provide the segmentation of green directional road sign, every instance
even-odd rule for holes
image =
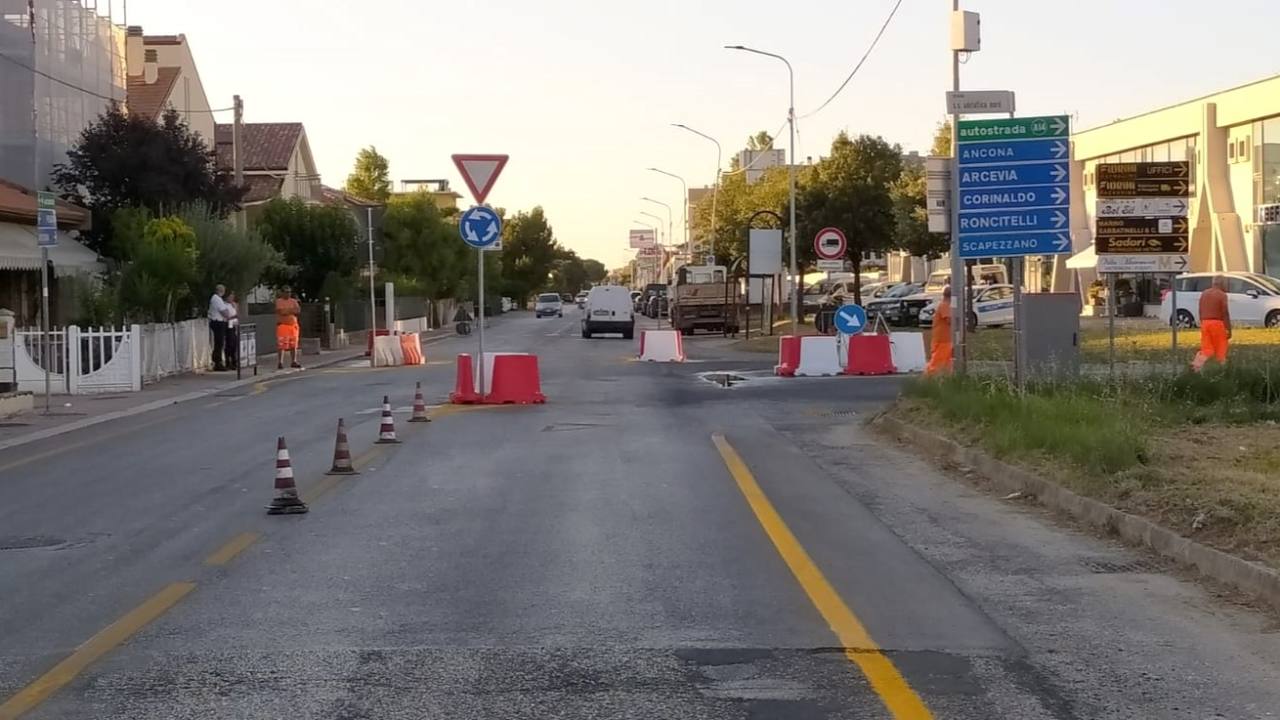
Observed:
[[[1041,117],[965,121],[960,124],[958,140],[961,144],[1005,140],[1030,139],[1042,139],[1069,136],[1069,118],[1065,116],[1045,116]]]

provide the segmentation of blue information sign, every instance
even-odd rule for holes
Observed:
[[[976,258],[1060,254],[1071,253],[1069,209],[1070,195],[1069,119],[1065,116],[1041,117],[961,122],[959,126],[959,220],[958,233],[961,258]]]
[[[463,213],[460,219],[459,228],[461,236],[465,243],[475,248],[482,249],[491,245],[498,241],[501,236],[502,222],[497,213],[485,206],[474,206]]]
[[[58,244],[57,227],[56,196],[50,192],[40,191],[37,197],[37,229],[38,247],[53,247]]]
[[[865,311],[861,306],[854,304],[849,304],[839,307],[834,316],[834,322],[838,331],[847,335],[857,335],[863,331],[867,323],[867,316]]]

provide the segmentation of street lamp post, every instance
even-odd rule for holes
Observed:
[[[800,305],[797,253],[796,220],[795,137],[794,72],[790,63],[784,56],[739,45],[731,45],[724,48],[748,52],[773,58],[781,61],[786,65],[789,77],[789,98],[788,121],[790,136],[790,155],[788,164],[789,172],[790,216],[789,229],[790,241],[790,258],[792,279],[791,288],[792,333],[797,334]]]
[[[684,223],[684,242],[687,252],[692,252],[692,248],[690,244],[689,233],[688,202],[688,195],[687,184],[684,178],[676,174],[650,166],[648,170],[677,179],[681,182],[683,191]]]
[[[721,178],[722,160],[722,148],[720,143],[714,138],[684,124],[676,123],[674,127],[681,128],[706,139],[715,144],[717,151],[716,169],[713,188],[713,200],[711,214],[711,229],[710,252],[714,265],[717,219],[718,192]]]
[[[667,240],[669,243],[674,242],[672,229],[673,223],[673,211],[670,205],[661,201],[647,197],[642,197],[641,200],[662,206],[666,209],[668,222],[667,225]]]

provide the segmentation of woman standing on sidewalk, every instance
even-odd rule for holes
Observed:
[[[234,291],[228,291],[225,301],[228,307],[227,324],[223,354],[227,369],[233,370],[237,369],[239,361],[239,345],[238,328],[239,324],[238,311],[238,297]]]

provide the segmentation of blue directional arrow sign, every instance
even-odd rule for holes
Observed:
[[[834,322],[838,331],[847,335],[856,335],[864,331],[867,321],[867,316],[865,311],[861,306],[854,304],[849,304],[839,307],[834,316]]]
[[[465,243],[472,247],[482,249],[491,245],[501,238],[502,222],[496,212],[485,206],[473,206],[462,214],[459,225],[460,234]]]
[[[1006,188],[962,190],[960,194],[960,212],[1002,209],[1052,208],[1066,208],[1070,201],[1069,186],[1064,184],[1044,187]]]
[[[1069,119],[1065,116],[1040,117],[961,122],[959,126],[959,245],[962,258],[975,258],[1062,254],[1071,252],[1069,207],[1071,194],[1070,171]]]
[[[961,164],[960,189],[990,187],[1015,187],[1060,184],[1067,183],[1069,176],[1068,162],[1032,162],[1013,164],[985,165],[978,166]]]

